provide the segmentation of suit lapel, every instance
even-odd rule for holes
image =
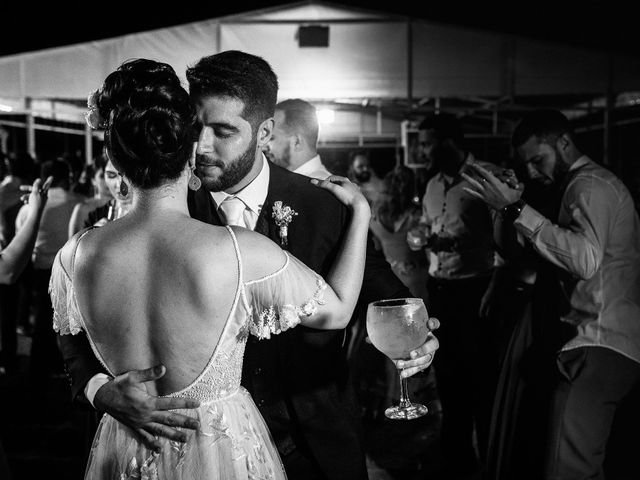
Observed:
[[[280,240],[277,227],[271,216],[272,214],[273,203],[278,200],[282,200],[288,198],[287,193],[283,191],[284,184],[280,168],[270,162],[270,175],[267,195],[263,204],[256,226],[255,231],[268,237],[275,242],[279,244]]]

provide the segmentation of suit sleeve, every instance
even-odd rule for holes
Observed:
[[[84,389],[89,380],[95,375],[101,373],[106,373],[95,357],[85,333],[81,332],[75,335],[57,335],[58,345],[63,357],[66,372],[71,388],[73,401],[87,402],[84,393]]]
[[[384,257],[383,252],[375,249],[373,242],[371,233],[369,233],[367,240],[367,248],[366,259],[362,290],[360,296],[359,303],[365,305],[370,302],[383,299],[413,297],[409,290],[398,278],[393,272],[389,264]]]

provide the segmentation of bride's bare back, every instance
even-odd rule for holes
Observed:
[[[194,380],[206,365],[219,339],[226,320],[230,313],[238,285],[238,263],[230,235],[224,228],[211,226],[179,214],[143,219],[134,214],[119,221],[88,232],[80,241],[76,255],[73,276],[78,304],[92,339],[108,368],[115,374],[134,369],[140,369],[163,363],[167,368],[167,374],[154,385],[149,385],[151,391],[164,394],[179,390]]]

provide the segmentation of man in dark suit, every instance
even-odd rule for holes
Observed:
[[[230,51],[203,58],[187,72],[192,97],[197,106],[202,127],[198,144],[197,171],[203,187],[189,198],[190,211],[193,217],[212,224],[233,224],[251,228],[270,237],[321,274],[325,274],[337,252],[347,219],[347,211],[332,195],[312,185],[310,180],[269,163],[261,152],[271,137],[277,93],[277,78],[267,63],[261,58],[241,52]],[[367,477],[357,411],[348,381],[344,349],[344,331],[322,331],[299,327],[264,341],[250,340],[246,348],[242,383],[251,393],[267,423],[291,479],[363,479]],[[153,434],[181,440],[185,434],[172,427],[195,427],[186,417],[167,412],[167,408],[189,408],[189,402],[155,398],[148,395],[143,383],[163,375],[163,368],[129,372],[112,380],[91,378],[98,370],[84,337],[65,336],[60,339],[72,377],[75,395],[84,393],[98,410],[105,411],[133,428],[154,445]],[[411,296],[384,260],[371,246],[369,250],[361,299],[363,303],[378,299]],[[431,363],[438,342],[431,334],[426,343],[418,349],[418,358],[405,362],[407,376],[424,369]],[[285,231],[273,219],[274,204],[279,201],[298,212]]]

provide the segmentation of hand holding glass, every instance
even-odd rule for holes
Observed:
[[[430,230],[428,226],[424,225],[418,225],[410,229],[407,233],[407,241],[410,250],[414,251],[418,251],[425,247],[428,241],[430,234]]]
[[[379,350],[393,360],[410,360],[410,352],[424,344],[429,333],[428,322],[429,317],[423,301],[419,298],[402,298],[373,302],[368,305],[367,316],[367,334],[373,345]],[[388,408],[385,412],[385,416],[392,419],[412,419],[420,417],[426,414],[428,410],[424,405],[410,403],[407,392],[407,379],[401,376],[403,371],[399,368],[400,382],[400,400],[399,405]]]

